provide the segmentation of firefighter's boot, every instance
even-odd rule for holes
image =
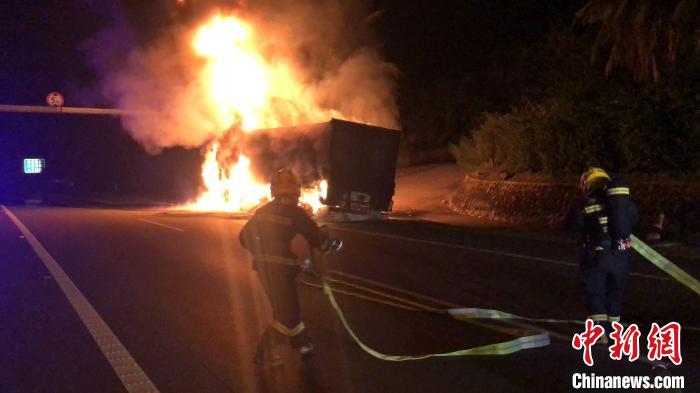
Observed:
[[[268,328],[263,335],[257,347],[254,359],[254,363],[259,366],[278,366],[282,364],[282,358],[280,354],[279,347],[282,343],[278,334],[276,334],[275,330]]]

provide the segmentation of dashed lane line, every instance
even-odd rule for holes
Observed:
[[[137,363],[118,338],[56,261],[23,223],[5,206],[1,206],[3,211],[17,227],[49,271],[91,335],[126,389],[130,393],[155,393],[159,392],[153,383]]]
[[[185,232],[185,230],[180,228],[176,227],[150,220],[142,218],[138,218],[138,220],[151,224],[162,227],[181,232]]]

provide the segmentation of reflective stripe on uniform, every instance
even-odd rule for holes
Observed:
[[[279,215],[271,214],[259,214],[255,216],[255,217],[260,220],[279,224],[291,226],[293,222],[291,218]]]
[[[254,256],[254,259],[259,262],[263,262],[270,263],[280,264],[292,266],[297,266],[298,264],[297,260],[293,258],[284,257],[271,255],[261,255],[259,254]]]
[[[622,195],[629,195],[630,193],[629,188],[627,187],[614,187],[616,188],[611,188],[606,191],[607,196]]]
[[[620,322],[621,317],[619,316],[608,316],[608,321],[611,322]]]
[[[270,325],[272,327],[279,332],[289,337],[293,337],[301,333],[305,328],[304,322],[301,322],[295,327],[291,329],[287,327],[281,323],[277,321],[272,321]]]
[[[601,246],[597,246],[596,248],[595,246],[595,251],[603,251],[604,249],[605,248]]]
[[[607,314],[594,314],[596,315],[591,315],[586,318],[589,319],[590,319],[594,321],[607,321],[608,319],[608,318]]]
[[[595,212],[602,211],[604,207],[600,204],[596,204],[594,205],[586,206],[584,210],[586,214],[590,214]]]
[[[601,224],[607,224],[608,222],[608,217],[606,216],[602,216],[598,218],[598,222]]]

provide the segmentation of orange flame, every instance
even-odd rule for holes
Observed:
[[[208,94],[203,98],[214,111],[216,118],[214,122],[222,131],[236,126],[246,133],[261,128],[269,128],[323,121],[342,116],[334,111],[322,109],[314,99],[312,90],[300,82],[292,66],[283,59],[268,60],[260,53],[255,30],[250,25],[235,17],[216,15],[196,31],[192,45],[196,54],[206,61],[199,80]],[[269,185],[254,177],[250,169],[250,160],[242,153],[235,164],[225,167],[219,160],[219,149],[227,148],[215,141],[207,154],[202,169],[202,174],[205,190],[194,203],[186,208],[202,211],[248,211],[269,198]],[[300,200],[316,212],[322,205],[319,198],[325,198],[327,183],[323,181],[304,191]]]
[[[216,142],[207,154],[202,169],[202,176],[206,190],[193,205],[186,207],[196,210],[219,211],[243,211],[250,210],[266,200],[270,199],[269,186],[254,179],[249,169],[250,161],[245,155],[239,155],[237,163],[232,165],[228,168],[221,168],[217,159],[219,146]]]

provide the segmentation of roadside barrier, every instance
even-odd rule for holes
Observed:
[[[635,236],[633,234],[631,237],[633,248],[641,255],[653,264],[676,280],[696,293],[700,295],[700,282],[696,279],[664,257]]]

